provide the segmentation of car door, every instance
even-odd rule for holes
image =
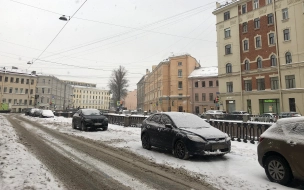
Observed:
[[[160,142],[159,143],[160,138],[158,133],[158,128],[160,124],[160,119],[161,115],[160,114],[157,114],[153,115],[151,119],[146,121],[147,126],[148,130],[149,138],[150,136],[150,141],[151,145],[156,146],[158,146],[159,148]]]
[[[161,137],[160,141],[163,146],[168,149],[172,148],[173,141],[176,135],[176,133],[175,129],[173,125],[174,125],[172,121],[168,115],[162,114],[161,119],[161,123],[158,130],[159,134],[160,138]],[[173,127],[172,128],[168,128],[164,125],[169,124]]]

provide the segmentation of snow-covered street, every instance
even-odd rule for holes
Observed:
[[[188,160],[180,160],[171,155],[171,153],[162,150],[154,149],[150,151],[142,148],[140,138],[140,128],[127,128],[120,126],[110,124],[107,131],[87,132],[72,129],[71,125],[72,119],[60,117],[46,119],[23,116],[31,120],[36,121],[48,127],[60,132],[92,139],[104,142],[109,145],[126,149],[147,158],[153,162],[168,165],[177,168],[181,168],[187,171],[191,174],[203,179],[214,186],[220,189],[240,189],[244,190],[267,189],[293,189],[270,182],[267,178],[263,169],[258,163],[257,158],[256,144],[252,144],[240,142],[232,142],[232,152],[222,157],[195,157]],[[0,115],[1,126],[0,141],[1,152],[0,153],[0,159],[1,163],[0,168],[1,174],[0,189],[23,189],[26,187],[32,187],[36,189],[61,189],[61,185],[47,170],[44,166],[27,151],[26,147],[18,143],[18,139],[14,130],[4,118]]]

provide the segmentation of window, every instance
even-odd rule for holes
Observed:
[[[261,48],[261,37],[259,36],[258,35],[255,39],[256,45],[255,43],[256,47],[257,48]]]
[[[12,83],[14,82],[14,78],[12,76],[10,79],[11,84]]]
[[[225,30],[224,28],[224,32],[225,38],[229,38],[230,36],[230,28],[226,28]]]
[[[247,11],[247,7],[245,3],[243,6],[242,4],[242,14],[246,13]]]
[[[290,34],[289,29],[284,29],[283,31],[284,37],[284,41],[289,41],[290,39]]]
[[[182,62],[178,62],[178,66],[182,66]]]
[[[198,85],[198,82],[195,82],[195,86],[197,89]]]
[[[209,101],[213,101],[214,100],[213,97],[213,93],[209,93]]]
[[[206,93],[202,93],[202,101],[206,101]]]
[[[257,68],[260,68],[258,69],[262,68],[262,59],[259,57],[257,60]]]
[[[218,80],[216,80],[216,85],[218,88],[219,85]]]
[[[253,7],[254,9],[258,9],[259,7],[259,0],[253,0]]]
[[[4,103],[6,103],[6,99],[4,97],[2,101]]]
[[[45,79],[43,79],[43,84],[45,84]]]
[[[292,63],[292,59],[291,54],[292,53],[288,52],[285,54],[286,64]]]
[[[256,29],[260,28],[260,19],[259,18],[255,18],[254,21],[254,28]]]
[[[260,79],[257,79],[257,90],[265,90],[265,82],[264,78]]]
[[[226,64],[226,73],[232,73],[232,67],[231,63],[227,63],[229,64]]]
[[[202,87],[203,87],[207,86],[205,85],[205,81],[202,81]]]
[[[198,94],[199,93],[195,93],[195,101],[199,101]]]
[[[269,45],[271,45],[275,44],[274,35],[274,33],[271,33],[268,35],[269,39]]]
[[[295,76],[293,75],[287,75],[286,77],[285,75],[286,89],[292,88],[296,88],[295,81]]]
[[[272,4],[272,0],[266,0],[266,4],[269,5],[267,4]]]
[[[48,88],[48,95],[50,92],[50,88]]]
[[[26,84],[29,84],[29,79],[26,79]]]
[[[28,89],[25,89],[25,94],[28,94]]]
[[[33,89],[30,89],[30,94],[33,94]]]
[[[246,33],[248,30],[248,25],[246,21],[244,24],[243,22],[242,30],[243,28],[243,33]]]
[[[21,84],[24,84],[24,79],[22,77],[21,82]]]
[[[5,82],[8,82],[8,77],[5,77]]]
[[[227,82],[226,84],[227,88],[227,92],[233,92],[233,83],[231,82]]]
[[[43,100],[44,102],[44,97],[41,97],[41,102],[39,103],[44,103]]]
[[[224,21],[230,19],[230,11],[228,11],[224,13]]]
[[[15,94],[18,94],[18,88],[15,88]]]
[[[182,77],[182,70],[180,68],[178,71],[178,77]]]
[[[2,76],[0,76],[0,81],[2,81]]]
[[[273,24],[273,14],[271,13],[267,15],[268,21],[268,25]]]
[[[19,105],[23,104],[22,103],[22,99],[19,99]]]
[[[275,90],[280,88],[279,87],[278,83],[279,85],[278,81],[278,77],[272,77],[270,78],[271,82],[271,90]]]
[[[213,87],[213,81],[209,81],[209,87]]]
[[[13,93],[13,88],[11,86],[9,89],[9,93]]]
[[[246,60],[245,63],[245,70],[248,71],[250,70],[250,64],[248,60]]]
[[[243,43],[243,49],[244,51],[248,51],[249,50],[248,41],[249,40],[244,40]]]
[[[282,16],[283,20],[289,19],[288,18],[288,8],[284,8],[283,10],[282,8]]]
[[[7,87],[4,87],[4,93],[7,93]]]
[[[48,80],[48,84],[50,84],[50,80]]]
[[[16,83],[19,83],[19,78],[16,78]]]
[[[179,81],[178,84],[178,89],[182,89],[182,81]]]
[[[23,88],[20,88],[20,94],[23,94]]]
[[[276,57],[277,56],[273,55],[271,57],[271,66],[276,66],[277,65],[276,61]]]
[[[29,100],[29,105],[32,105],[32,100]]]
[[[17,99],[14,99],[14,105],[18,104],[17,103]]]
[[[42,88],[42,92],[44,95],[44,88]]]
[[[252,81],[250,80],[245,80],[244,83],[245,91],[252,91]]]
[[[24,103],[24,105],[27,105],[27,100],[25,98]]]
[[[35,84],[34,83],[34,80],[32,78],[31,80],[31,85]]]
[[[229,44],[225,46],[225,53],[226,55],[231,54],[231,44]]]
[[[12,99],[10,99],[9,98],[8,103],[12,103]]]

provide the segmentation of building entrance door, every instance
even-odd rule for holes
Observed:
[[[229,113],[233,112],[234,110],[235,112],[235,100],[226,100],[226,106],[227,110],[225,110]]]
[[[179,106],[178,109],[179,112],[183,112],[183,106]]]

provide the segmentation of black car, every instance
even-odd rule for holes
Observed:
[[[142,144],[143,148],[150,150],[152,146],[172,150],[173,154],[177,157],[181,159],[186,159],[190,156],[195,155],[223,155],[230,152],[231,148],[231,141],[228,135],[217,129],[213,127],[208,123],[198,116],[189,113],[181,112],[164,112],[158,113],[152,115],[143,121],[143,124],[141,128],[141,136]]]
[[[32,108],[25,108],[24,112],[26,116],[27,115],[30,115],[30,112]]]
[[[107,130],[108,128],[108,120],[99,110],[95,109],[80,109],[73,115],[72,124],[72,128],[74,129],[78,128],[84,131],[88,131],[86,130],[91,129],[95,130],[98,128],[102,128],[103,130]]]

